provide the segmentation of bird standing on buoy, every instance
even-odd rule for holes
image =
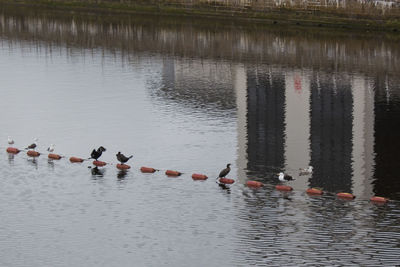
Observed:
[[[47,149],[48,152],[53,152],[55,148],[55,145],[53,144],[51,144]]]
[[[24,149],[30,149],[35,150],[35,149],[37,146],[38,139],[36,137],[34,140],[34,143],[33,143],[26,148]]]
[[[14,144],[14,140],[9,136],[8,137],[8,144],[10,145]]]
[[[282,172],[281,172],[277,175],[279,175],[278,177],[279,181],[283,181],[282,182],[293,180],[293,177],[287,174],[285,174]]]
[[[230,171],[231,170],[230,167],[231,164],[227,164],[227,167],[221,171],[217,179],[222,178],[224,178]]]
[[[100,146],[96,151],[94,148],[91,154],[91,158],[97,160],[98,160],[98,159],[106,149],[102,146]]]
[[[308,168],[301,168],[299,169],[300,171],[299,175],[301,176],[302,175],[308,175],[313,173],[313,167],[311,166],[306,167]]]
[[[118,161],[120,161],[122,165],[123,164],[127,162],[127,161],[133,157],[133,155],[132,155],[128,157],[127,157],[120,152],[119,151],[116,155]]]

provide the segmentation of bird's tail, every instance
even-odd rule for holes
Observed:
[[[130,159],[134,156],[132,155],[128,157]]]

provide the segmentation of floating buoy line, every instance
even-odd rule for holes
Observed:
[[[16,155],[23,151],[26,151],[27,156],[34,158],[38,157],[42,154],[36,150],[20,149],[13,147],[7,147],[6,150],[7,153]],[[310,196],[320,196],[326,193],[322,189],[316,188],[307,188],[306,193]],[[350,193],[344,192],[340,192],[335,194],[338,199],[349,200],[353,200],[357,197]],[[383,204],[389,202],[388,198],[378,196],[374,196],[370,198],[370,202],[378,204]],[[266,185],[261,182],[252,180],[246,181],[246,185],[250,188],[257,189]],[[275,186],[275,190],[283,192],[289,192],[294,191],[292,187],[287,185],[279,184]],[[223,177],[216,180],[219,185],[230,185],[236,182],[232,179]],[[208,179],[208,176],[204,174],[194,173],[191,176],[194,181],[204,181]],[[170,170],[165,170],[165,175],[169,177],[179,177],[184,173],[174,170]],[[86,161],[93,160],[89,158],[87,159],[73,156],[68,158],[71,163],[82,163]],[[149,167],[142,166],[139,170],[143,173],[154,173],[162,170]],[[98,160],[94,160],[92,164],[97,167],[103,167],[107,165],[114,165],[113,163],[109,163],[102,161]],[[60,160],[63,158],[67,157],[62,155],[51,153],[49,153],[47,157],[52,160]],[[132,167],[130,165],[118,163],[119,164],[115,164],[117,169],[122,170],[128,170]]]

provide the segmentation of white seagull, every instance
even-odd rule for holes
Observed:
[[[13,143],[14,145],[14,140],[9,136],[8,137],[8,144],[12,145]]]
[[[37,147],[37,143],[38,139],[36,137],[34,140],[34,143],[33,143],[26,148],[27,149],[33,149],[33,150]]]
[[[48,152],[53,152],[55,148],[55,145],[53,144],[51,144],[47,149]]]
[[[298,175],[308,175],[313,173],[313,167],[311,166],[306,167],[308,168],[300,168],[299,171],[300,169],[300,174]]]
[[[280,181],[285,182],[283,181],[288,181],[293,180],[293,177],[289,175],[285,174],[282,172],[281,172],[277,175],[279,175],[278,178]]]

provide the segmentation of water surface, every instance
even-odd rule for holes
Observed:
[[[0,72],[1,90],[0,147],[5,152],[7,136],[14,137],[16,147],[23,148],[39,137],[38,150],[44,154],[36,159],[28,158],[24,152],[14,156],[4,153],[0,162],[0,263],[4,266],[169,266],[245,266],[251,265],[286,266],[398,265],[399,245],[400,184],[396,170],[400,116],[400,50],[396,36],[381,40],[352,33],[325,33],[296,29],[240,27],[236,25],[218,26],[202,21],[131,17],[120,20],[105,16],[84,16],[23,11],[2,8],[0,15]],[[52,143],[56,144],[56,153],[87,158],[93,148],[103,145],[107,150],[101,159],[111,164],[98,170],[88,167],[91,163],[71,164],[67,159],[48,161],[45,150]],[[294,188],[293,193],[283,194],[274,190],[279,170],[292,174],[296,180],[287,184]],[[230,189],[219,188],[214,179],[227,163],[233,163],[229,176],[237,181]],[[122,172],[114,167],[117,151],[133,156],[130,171]],[[309,197],[304,192],[307,187],[321,187],[328,193],[321,197]],[[394,200],[386,205],[371,204],[368,199],[375,194]],[[350,192],[358,197],[353,201],[337,200],[333,194],[341,191]],[[246,180],[259,180],[267,186],[255,191],[245,186]],[[194,182],[190,176],[194,172],[207,174],[210,178],[204,182]],[[314,174],[300,177],[298,168],[314,165]],[[184,174],[177,178],[165,177],[165,169],[179,170]],[[161,169],[153,174],[141,174],[140,165]]]

